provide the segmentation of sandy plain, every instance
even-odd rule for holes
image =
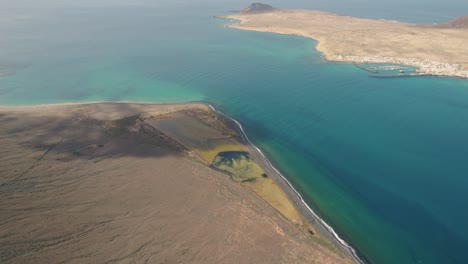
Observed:
[[[252,12],[251,7],[248,12],[223,16],[223,18],[236,20],[240,22],[229,25],[229,27],[238,29],[296,35],[318,40],[316,48],[323,54],[324,58],[330,61],[365,63],[378,63],[418,66],[418,73],[442,76],[452,76],[468,78],[468,27],[445,27],[434,25],[422,25],[384,20],[358,18],[339,15],[323,11],[294,9],[271,9],[259,12]],[[262,4],[262,8],[269,7]]]

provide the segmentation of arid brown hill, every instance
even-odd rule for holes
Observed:
[[[460,17],[445,23],[437,24],[436,27],[441,28],[459,28],[457,29],[464,28],[468,28],[468,16],[463,16],[461,17]]]
[[[148,104],[101,103],[11,107],[0,106],[0,264],[19,263],[196,263],[219,264],[294,263],[353,264],[351,260],[339,252],[328,239],[290,222],[252,190],[233,180],[228,175],[212,169],[194,155],[186,147],[162,132],[159,128],[170,128],[189,139],[191,144],[204,144],[206,135],[220,135],[217,140],[225,141],[228,133],[233,134],[228,124],[205,104],[152,105]],[[262,191],[271,194],[266,188],[272,187],[274,182],[262,185]]]
[[[258,3],[254,3],[249,6],[245,8],[240,11],[241,14],[252,14],[268,12],[275,10],[276,9],[271,6],[266,4]]]

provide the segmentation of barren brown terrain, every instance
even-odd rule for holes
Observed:
[[[433,27],[444,28],[458,28],[462,29],[463,28],[468,29],[468,16],[463,16],[461,17],[460,17],[445,23],[435,24],[437,25],[432,25]]]
[[[191,117],[191,125],[201,113],[211,111],[203,104],[158,105],[113,103],[19,107],[0,107],[0,263],[351,263],[350,259],[317,239],[303,228],[290,222],[250,189],[233,180],[227,175],[210,168],[195,154],[177,141],[150,125],[148,121],[164,117],[166,127],[170,125],[168,117],[185,115]],[[225,126],[213,126],[221,134],[227,134]]]
[[[439,25],[421,25],[383,20],[357,18],[339,15],[327,12],[314,10],[271,9],[263,6],[254,6],[239,14],[234,14],[223,17],[229,19],[234,19],[241,22],[229,25],[230,28],[304,36],[318,41],[317,48],[328,61],[343,61],[359,63],[385,63],[417,66],[420,74],[426,74],[463,77],[468,78],[468,30],[466,26],[466,16],[447,23],[443,23]],[[252,9],[256,12],[247,12]]]

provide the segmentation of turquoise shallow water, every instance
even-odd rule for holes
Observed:
[[[373,263],[468,263],[468,229],[468,162],[468,80],[425,77],[420,78],[382,79],[368,78],[367,73],[351,65],[324,63],[313,48],[314,42],[303,38],[234,30],[223,27],[228,22],[210,17],[247,4],[205,0],[195,3],[160,1],[86,1],[81,2],[43,0],[41,4],[10,4],[0,10],[0,74],[0,104],[32,104],[110,100],[172,102],[206,100],[240,121],[251,138],[281,170],[304,196],[310,205],[368,260]],[[321,8],[347,14],[428,23],[445,20],[468,9],[467,3],[453,1],[454,8],[442,7],[429,3],[425,9],[397,11],[399,0],[383,7],[364,0],[355,0],[355,5],[341,3],[329,4],[299,1],[271,1],[278,6]]]

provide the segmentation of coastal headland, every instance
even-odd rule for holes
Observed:
[[[0,106],[0,154],[0,206],[2,210],[0,217],[0,263],[105,263],[110,262],[145,263],[356,263],[354,251],[342,245],[318,218],[305,209],[305,205],[255,146],[250,143],[237,122],[204,103],[165,104],[108,103],[86,103],[33,106]]]
[[[449,76],[468,78],[468,17],[461,17],[445,23],[430,25],[423,25],[378,19],[368,19],[345,16],[317,10],[285,9],[277,9],[267,5],[256,3],[242,10],[237,14],[232,14],[221,17],[240,21],[228,26],[237,29],[303,36],[319,41],[316,48],[321,52],[326,60],[341,62],[368,63],[375,63],[409,65],[418,67],[417,74],[426,75]]]

